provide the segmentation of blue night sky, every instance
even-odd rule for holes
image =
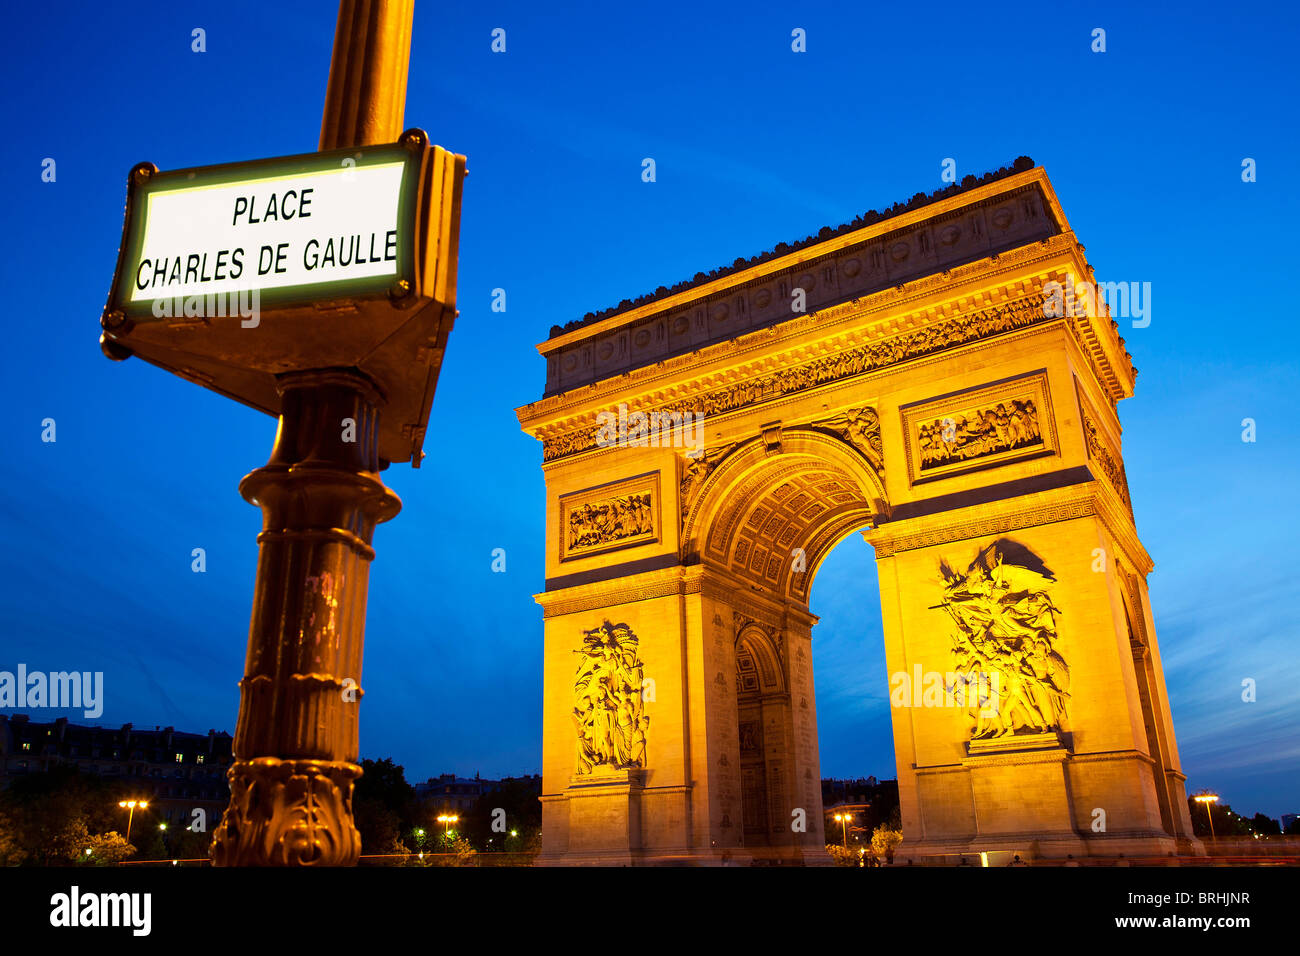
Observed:
[[[1188,789],[1215,788],[1241,813],[1300,811],[1300,704],[1294,394],[1299,377],[1291,287],[1296,221],[1297,8],[1280,0],[1239,9],[1197,4],[1146,15],[1125,4],[746,4],[741,16],[690,3],[556,9],[552,4],[419,4],[405,122],[469,158],[462,228],[459,310],[430,422],[427,466],[385,472],[405,509],[377,532],[367,631],[362,756],[393,756],[415,781],[440,772],[493,776],[541,770],[541,661],[544,491],[540,445],[520,432],[513,408],[540,397],[545,368],[534,347],[554,325],[938,187],[942,159],[955,158],[959,177],[996,168],[1025,153],[1044,166],[1101,279],[1152,283],[1150,328],[1122,329],[1140,372],[1136,397],[1121,403],[1126,464],[1140,533],[1156,564],[1150,590]],[[145,159],[165,169],[303,152],[316,148],[334,24],[334,4],[224,1],[122,7],[20,3],[8,12],[3,39],[4,286],[8,289],[0,569],[7,623],[0,635],[0,668],[103,670],[107,688],[103,724],[234,730],[261,516],[236,493],[239,478],[268,458],[275,421],[136,360],[111,364],[98,351],[98,321],[116,260],[128,168]],[[814,587],[816,669],[823,776],[894,775],[876,576],[869,546],[853,535],[826,560]],[[489,52],[492,28],[507,29],[508,53]],[[192,548],[207,549],[207,574],[190,572]],[[792,28],[807,30],[808,53],[790,52]],[[1092,28],[1107,29],[1107,53],[1090,52]],[[508,573],[491,573],[491,550],[506,548]],[[207,53],[191,53],[191,28],[207,30]],[[1258,161],[1258,183],[1241,182],[1242,158]],[[507,289],[508,312],[490,311],[493,288]],[[656,159],[658,182],[641,182],[642,158]],[[40,181],[43,158],[57,160],[57,182]],[[42,443],[40,422],[56,419],[57,443]],[[1258,441],[1242,442],[1242,419],[1257,421]],[[1240,700],[1244,678],[1257,680],[1257,701]]]

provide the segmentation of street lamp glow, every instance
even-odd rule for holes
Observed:
[[[444,823],[444,842],[449,839],[450,826],[458,821],[459,817],[454,814],[441,814],[436,818],[438,822]]]
[[[1212,841],[1216,840],[1214,832],[1211,810],[1211,805],[1219,800],[1219,795],[1206,791],[1193,796],[1193,800],[1201,803],[1205,806],[1210,829],[1210,833]]]
[[[126,839],[129,844],[134,811],[137,807],[143,810],[148,807],[148,802],[144,800],[134,800],[129,800],[119,801],[119,807],[129,809],[128,824]]]
[[[852,813],[837,813],[832,817],[836,822],[840,822],[842,827],[843,845],[847,849],[847,824],[852,818]]]

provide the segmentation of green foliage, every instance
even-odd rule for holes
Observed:
[[[477,852],[467,839],[461,837],[452,839],[443,851],[438,853],[425,855],[425,865],[456,867],[474,866]]]
[[[859,865],[860,858],[858,851],[838,844],[826,844],[826,850],[837,866],[850,866],[855,867]]]
[[[355,785],[353,801],[354,820],[361,837],[361,853],[368,854],[392,852],[391,847],[416,825],[418,807],[415,790],[405,779],[403,767],[394,763],[389,757],[378,761],[364,759],[361,763],[363,774]]]
[[[106,866],[112,865],[136,855],[136,848],[127,842],[125,838],[115,831],[95,835],[87,834],[85,848],[78,853],[74,853],[73,861],[81,865]],[[91,853],[85,853],[86,848]]]
[[[487,852],[526,852],[529,844],[541,831],[541,806],[537,793],[523,780],[505,780],[497,791],[479,797],[473,809],[464,815],[460,825],[463,835],[475,846]],[[498,809],[504,810],[504,830],[493,830],[494,812]]]
[[[134,850],[115,833],[125,825],[125,812],[117,805],[122,798],[139,795],[128,793],[129,783],[102,779],[95,775],[79,773],[75,767],[62,766],[15,779],[0,796],[0,813],[6,824],[0,828],[0,860],[9,865],[61,866],[86,863],[86,848],[94,864],[97,850],[111,859],[133,854]],[[135,815],[135,833],[145,832],[140,828],[157,827],[157,822],[149,811],[137,811]]]
[[[23,862],[25,853],[18,841],[15,825],[12,818],[2,810],[0,810],[0,866],[16,866]]]
[[[872,851],[878,860],[882,859],[892,864],[895,851],[903,841],[903,835],[900,829],[894,829],[884,823],[876,828],[872,835],[871,846]]]

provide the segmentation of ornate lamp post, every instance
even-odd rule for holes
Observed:
[[[114,361],[135,356],[279,418],[271,460],[242,479],[239,493],[262,511],[263,524],[230,782],[231,801],[213,837],[211,857],[218,866],[355,865],[361,848],[352,810],[353,785],[358,776],[358,715],[369,570],[375,526],[397,515],[402,503],[379,477],[390,462],[420,463],[429,410],[454,316],[460,198],[466,158],[431,145],[422,130],[402,131],[414,0],[340,0],[318,154],[167,172],[144,162],[132,169],[119,265],[102,320],[101,349]],[[254,218],[244,184],[279,182],[281,208],[326,227],[357,234],[347,261],[316,250],[333,246],[324,233],[305,241],[279,232],[258,253],[259,275],[234,254],[269,241],[281,218]],[[173,234],[155,221],[216,237],[231,228],[230,248],[214,249],[215,269],[181,275],[181,257],[162,238]],[[287,277],[277,286],[260,267],[263,254]],[[239,312],[226,309],[221,295],[239,299]],[[167,306],[186,292],[183,314]],[[241,271],[222,274],[227,254]]]
[[[374,527],[399,513],[401,501],[380,479],[379,422],[387,396],[369,376],[354,368],[327,368],[280,375],[277,388],[281,397],[280,425],[270,461],[240,482],[242,497],[261,508],[264,516],[246,667],[234,744],[230,806],[215,835],[211,854],[216,865],[356,865],[361,839],[352,819],[352,788],[358,776],[358,717],[369,568]],[[396,141],[402,132],[414,0],[341,0],[319,144],[321,151]],[[352,441],[343,439],[343,423],[353,424]]]

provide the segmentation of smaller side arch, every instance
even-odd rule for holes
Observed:
[[[784,668],[778,649],[767,632],[753,621],[741,626],[736,636],[737,690],[738,697],[753,694],[763,695],[787,692],[788,684]]]

